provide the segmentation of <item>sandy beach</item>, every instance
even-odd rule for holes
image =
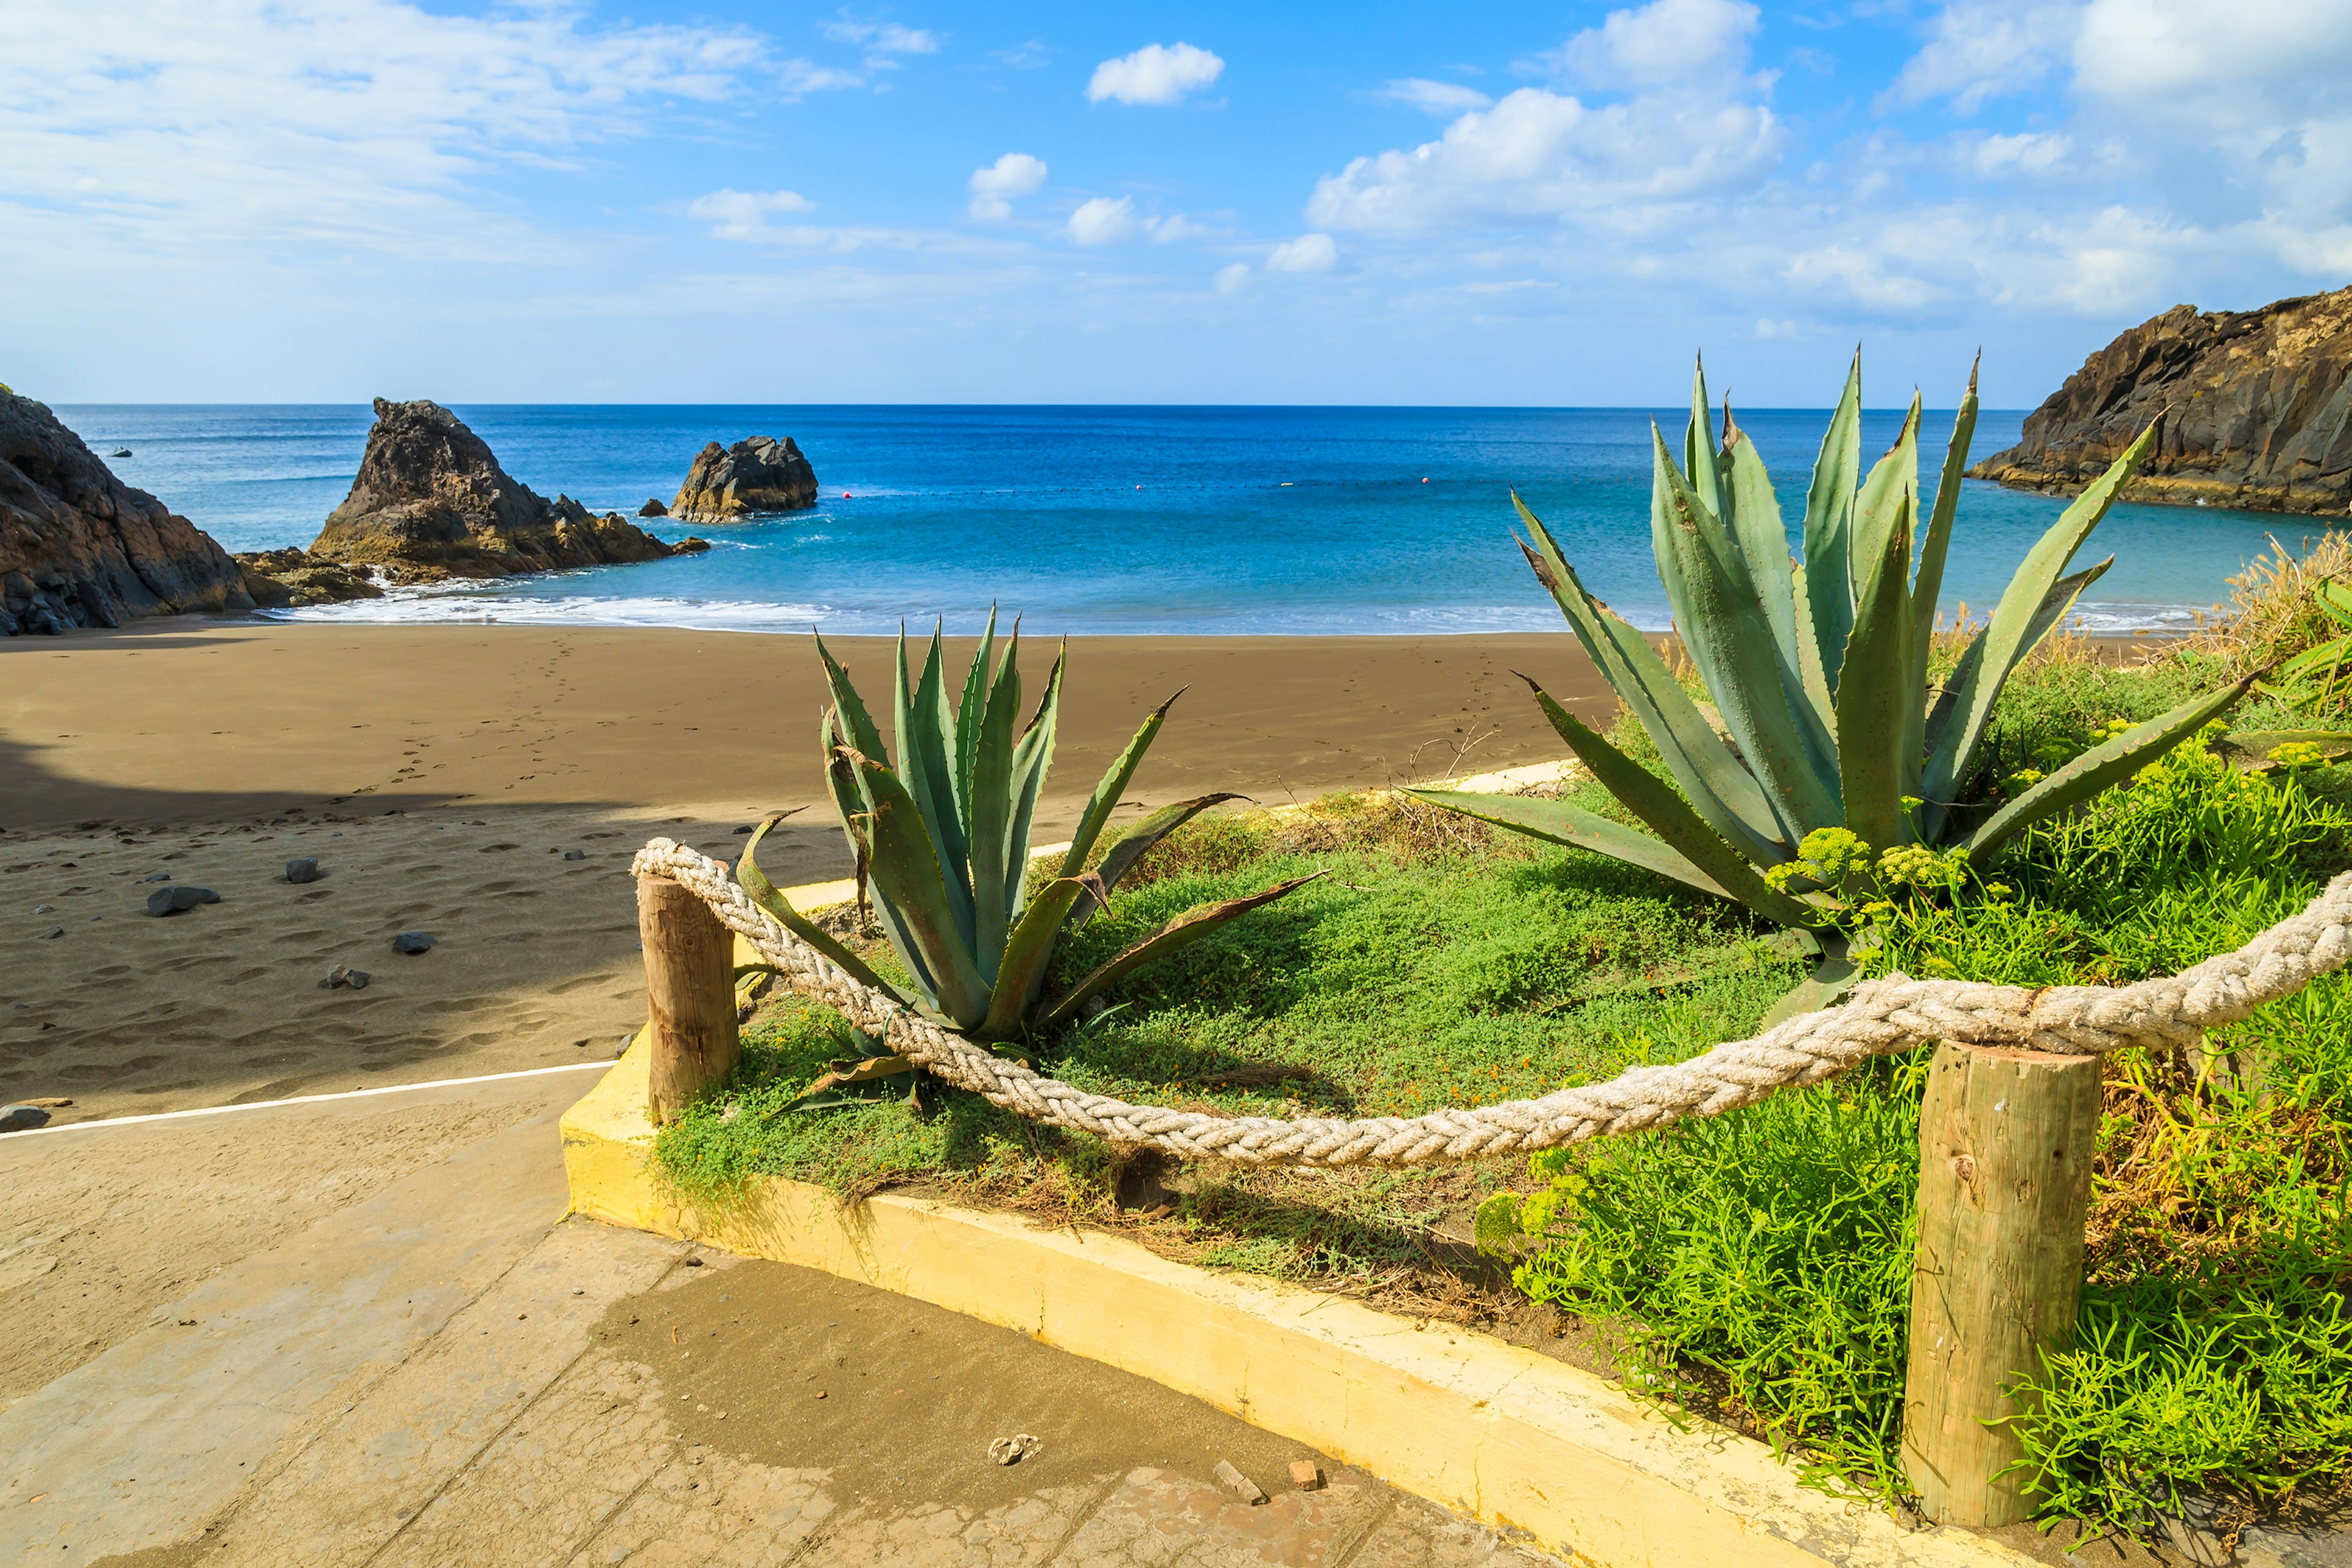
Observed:
[[[783,884],[845,875],[849,865],[813,757],[824,689],[806,637],[645,629],[335,626],[180,619],[115,631],[0,640],[0,1100],[69,1097],[61,1122],[608,1058],[644,1015],[629,858],[657,832],[731,858],[740,827],[769,812],[803,806],[805,823],[772,837],[761,862]],[[1522,668],[1591,719],[1615,705],[1566,633],[1423,638],[1146,637],[1072,639],[1058,748],[1038,840],[1059,837],[1147,708],[1185,686],[1125,810],[1223,789],[1271,801],[1441,775],[1499,768],[1562,754],[1512,670]],[[833,646],[878,710],[888,710],[889,643],[848,637]],[[222,901],[163,919],[143,913],[152,877],[215,889]],[[1052,657],[1042,638],[1024,650],[1024,679],[1036,690]],[[315,856],[325,875],[305,887],[283,879],[285,861]],[[405,958],[390,942],[404,930],[430,931],[439,945]],[[365,990],[321,987],[337,964],[370,972]]]

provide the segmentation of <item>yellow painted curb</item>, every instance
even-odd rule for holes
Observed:
[[[1549,1550],[1601,1568],[2022,1568],[2032,1560],[1957,1529],[1904,1531],[1880,1510],[1805,1490],[1761,1444],[1699,1422],[1680,1430],[1597,1376],[1472,1331],[1388,1316],[1337,1296],[1173,1263],[1113,1235],[1035,1228],[1021,1220],[886,1193],[845,1209],[822,1187],[771,1177],[759,1182],[741,1208],[715,1216],[684,1211],[661,1193],[646,1167],[652,1130],[646,1116],[649,1044],[645,1033],[561,1122],[573,1212],[629,1226],[812,1268],[1021,1331],[1047,1344],[1144,1376],[1360,1468],[1403,1489],[1498,1526],[1524,1531]]]

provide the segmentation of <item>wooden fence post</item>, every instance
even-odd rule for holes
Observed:
[[[2022,1458],[2022,1446],[2008,1426],[1986,1427],[1985,1421],[2021,1413],[2000,1387],[2018,1373],[2039,1373],[2042,1355],[2071,1348],[2082,1283],[2085,1223],[2101,1106],[2101,1059],[1946,1044],[1937,1047],[1922,1110],[1920,1178],[1902,1448],[1905,1464],[1927,1517],[1938,1522],[1989,1528],[2028,1519],[2035,1504],[2024,1477],[1999,1473]]]
[[[639,922],[646,974],[652,1035],[647,1116],[657,1126],[667,1121],[733,1069],[740,1054],[733,978],[733,937],[695,894],[667,877],[641,877],[637,882]]]

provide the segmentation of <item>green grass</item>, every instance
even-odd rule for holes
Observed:
[[[2133,1050],[2110,1058],[2077,1347],[2040,1379],[2041,1414],[2021,1426],[2051,1515],[2143,1531],[2192,1489],[2252,1503],[2344,1476],[2352,1463],[2352,1224],[2346,1195],[2352,1140],[2352,988],[2329,979],[2210,1039],[2208,1055],[2157,1060]],[[1632,1383],[1673,1401],[1698,1396],[1797,1453],[1811,1479],[1896,1499],[1908,1491],[1897,1460],[1920,1090],[1918,1053],[1736,1114],[1534,1161],[1535,1194],[1481,1219],[1528,1249],[1514,1278],[1531,1295],[1615,1323]],[[2011,889],[1905,907],[1872,967],[2013,984],[2118,983],[2171,972],[2235,946],[2304,904],[2330,873],[2352,863],[2352,821],[2331,773],[2285,787],[2233,773],[2214,754],[2191,747],[2069,819],[2035,829],[1983,878]],[[2024,683],[2003,721],[2021,739],[2170,704],[2164,676],[2074,668]]]
[[[1745,1033],[1798,975],[1796,961],[1738,910],[1677,891],[1608,858],[1542,846],[1380,794],[1319,802],[1305,812],[1206,817],[1170,839],[1130,875],[1108,915],[1080,931],[1057,960],[1060,976],[1080,973],[1176,913],[1317,868],[1328,876],[1129,978],[1110,1012],[1057,1038],[1028,1042],[1038,1066],[1084,1088],[1141,1101],[1272,1114],[1403,1115],[1528,1096],[1613,1072],[1627,1059],[1677,1058]],[[850,1055],[843,1023],[830,1011],[786,998],[766,1007],[746,1032],[744,1064],[730,1083],[660,1134],[655,1167],[682,1196],[709,1208],[727,1205],[753,1175],[780,1174],[853,1193],[911,1184],[1061,1217],[1115,1218],[1118,1157],[1094,1139],[1036,1127],[956,1090],[814,1113],[786,1109],[831,1060]],[[1444,1260],[1433,1226],[1517,1167],[1493,1161],[1482,1171],[1327,1173],[1212,1170],[1196,1174],[1161,1231],[1181,1254],[1227,1268],[1353,1288]]]

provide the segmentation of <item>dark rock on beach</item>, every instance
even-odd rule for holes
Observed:
[[[34,1105],[18,1103],[0,1108],[0,1133],[27,1131],[46,1126],[52,1118],[47,1110]]]
[[[419,931],[399,932],[394,940],[393,944],[395,951],[407,955],[417,955],[427,952],[437,943],[437,939],[430,933]]]
[[[756,513],[801,510],[815,505],[818,486],[812,466],[790,437],[753,437],[727,448],[713,441],[699,452],[669,510],[671,514],[688,521],[730,521]]]
[[[203,904],[212,904],[220,902],[219,895],[212,889],[181,885],[173,885],[158,889],[146,900],[146,910],[152,916],[166,916],[186,911]]]
[[[383,589],[361,571],[296,547],[236,554],[247,591],[260,608],[276,608],[337,603],[383,596]]]
[[[320,870],[316,858],[303,857],[288,859],[284,871],[285,879],[290,884],[307,884],[319,880]]]
[[[2025,421],[2020,445],[1977,463],[1970,476],[2051,493],[2072,494],[2097,478],[2152,419],[2164,418],[2155,448],[2124,494],[2129,500],[2300,513],[2343,512],[2352,496],[2352,287],[2331,293],[2281,300],[2249,312],[2202,312],[2185,303],[2135,327],[2095,353]]]
[[[427,400],[395,404],[380,398],[373,404],[376,419],[350,494],[330,517],[309,553],[345,563],[364,563],[398,581],[500,577],[561,568],[664,559],[677,551],[613,512],[598,517],[564,495],[549,501],[507,474],[486,444],[449,411]]]
[[[202,611],[241,611],[254,607],[234,561],[214,540],[147,492],[122,484],[88,447],[38,402],[0,390],[0,634],[50,633],[85,626],[117,626],[134,617]]]

